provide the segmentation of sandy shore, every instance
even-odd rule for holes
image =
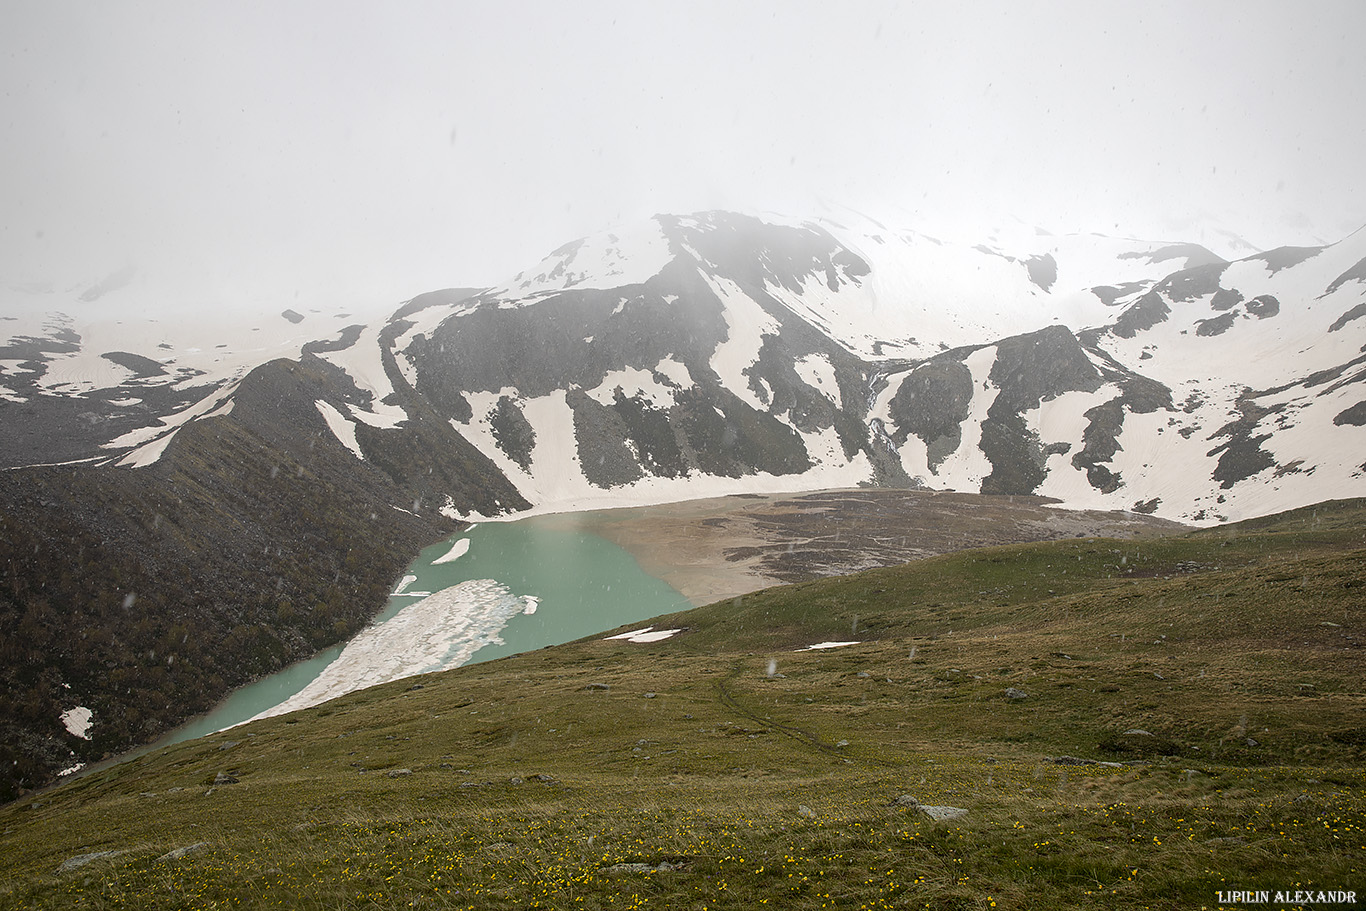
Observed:
[[[1031,541],[1093,536],[1130,537],[1172,532],[1185,526],[1133,513],[1062,509],[1041,498],[993,496],[944,492],[861,488],[792,494],[736,495],[652,506],[544,516],[542,520],[598,533],[632,553],[645,571],[666,581],[698,606],[777,584],[895,564],[961,549]]]

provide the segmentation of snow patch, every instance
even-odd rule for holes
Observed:
[[[364,454],[357,440],[355,424],[342,415],[336,408],[326,401],[318,400],[315,405],[330,429],[339,441],[359,459],[364,460]]]
[[[661,641],[682,632],[682,629],[654,630],[653,626],[641,629],[606,637],[601,641],[618,640],[623,640],[634,643],[648,643]]]
[[[500,300],[500,306],[522,306],[549,295],[570,289],[605,290],[643,283],[659,273],[674,257],[658,220],[651,219],[641,224],[602,233],[565,245],[548,256],[535,267],[518,274],[505,287],[495,290],[492,295]]]
[[[844,647],[854,645],[861,644],[861,641],[824,641],[799,649],[794,650],[796,651],[823,650]]]
[[[237,388],[238,382],[233,382],[216,390],[190,407],[160,420],[156,424],[128,432],[105,444],[103,448],[117,448],[136,447],[116,464],[125,467],[143,467],[155,463],[161,456],[179,429],[195,419],[202,417],[222,416],[231,410],[231,397]]]
[[[765,336],[778,334],[780,327],[779,322],[733,282],[725,278],[703,274],[703,277],[724,306],[723,315],[728,327],[728,338],[716,346],[709,364],[720,378],[723,385],[756,409],[762,411],[768,406],[751,389],[746,371],[755,364]]]
[[[841,397],[834,369],[826,354],[815,353],[799,359],[794,363],[794,367],[799,376],[804,382],[824,395],[838,407],[842,407]]]
[[[69,733],[84,740],[89,740],[89,731],[93,723],[93,712],[89,707],[78,706],[62,713],[60,720]]]

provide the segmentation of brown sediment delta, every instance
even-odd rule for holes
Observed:
[[[887,566],[967,548],[1077,537],[1136,537],[1180,531],[1181,524],[1132,512],[1067,509],[1047,498],[879,488],[856,488],[789,494],[744,494],[650,506],[544,516],[544,522],[596,532],[631,553],[645,571],[667,582],[698,606],[775,585]]]

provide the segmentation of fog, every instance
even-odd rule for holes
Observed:
[[[1366,138],[1366,58],[1355,44],[1366,29],[1366,3],[1329,3],[702,3],[10,3],[0,47],[0,287],[76,286],[130,265],[159,289],[183,289],[185,309],[238,303],[319,305],[402,299],[429,288],[499,283],[567,240],[649,215],[720,207],[842,217],[851,210],[941,233],[983,238],[1000,224],[1197,240],[1222,227],[1260,247],[1336,240],[1366,223],[1366,184],[1357,173]]]

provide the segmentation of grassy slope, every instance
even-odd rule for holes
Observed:
[[[1349,501],[1180,537],[1123,542],[1088,539],[970,551],[857,575],[777,588],[659,620],[689,632],[653,645],[592,639],[350,695],[316,708],[167,749],[0,810],[0,907],[475,907],[663,907],[1214,908],[1217,889],[1361,888],[1366,867],[1366,651],[1366,501]],[[893,803],[901,795],[969,809],[967,818],[943,823]],[[670,862],[681,869],[650,872],[609,869],[613,864]],[[816,641],[850,639],[862,644],[829,651],[793,652]],[[99,850],[123,852],[62,871],[63,861]],[[1125,762],[1122,766],[1056,764],[1062,755]],[[219,772],[239,781],[213,786]]]

